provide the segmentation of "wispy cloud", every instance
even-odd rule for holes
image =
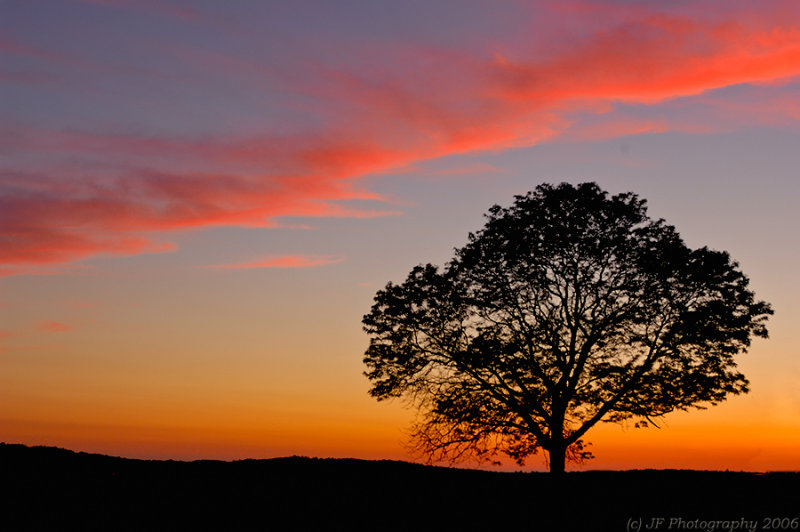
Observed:
[[[213,269],[226,269],[226,270],[274,268],[305,268],[329,265],[338,263],[343,261],[344,257],[340,255],[283,255],[279,256],[272,256],[244,263],[217,265],[207,267]]]
[[[62,322],[54,321],[42,321],[37,324],[37,328],[40,330],[53,333],[65,332],[71,330],[72,328],[71,326]]]
[[[472,45],[459,50],[438,45],[394,43],[390,49],[355,50],[346,63],[291,60],[281,70],[281,82],[305,102],[295,110],[313,119],[300,131],[282,135],[280,122],[263,133],[218,131],[180,134],[154,131],[63,129],[16,123],[0,132],[0,142],[9,156],[0,171],[0,273],[30,273],[43,266],[62,264],[103,253],[124,255],[172,250],[171,244],[153,240],[151,233],[220,226],[279,227],[281,217],[370,217],[399,213],[380,206],[388,200],[363,185],[362,177],[419,165],[434,158],[480,150],[502,150],[557,139],[582,140],[667,131],[710,131],[716,126],[700,121],[621,115],[615,111],[622,104],[651,106],[681,98],[707,96],[716,89],[739,84],[766,84],[800,75],[800,10],[788,2],[764,2],[755,13],[749,3],[728,3],[724,9],[637,4],[636,10],[609,2],[550,3],[554,21],[567,12],[575,37],[541,48],[530,31],[478,53]],[[281,257],[238,267],[301,267],[330,263],[331,258]],[[57,58],[53,53],[12,43],[0,43],[6,52],[36,60]],[[277,71],[253,54],[243,57],[222,50],[214,55],[262,69],[265,77]],[[796,99],[776,99],[790,117],[798,116]],[[165,16],[189,20],[197,14],[169,9]],[[114,7],[136,8],[133,2],[95,0]],[[721,104],[735,110],[757,106],[733,101]],[[368,208],[353,208],[352,199],[373,202]],[[377,54],[387,59],[378,65],[368,60]],[[230,82],[236,86],[236,69]]]

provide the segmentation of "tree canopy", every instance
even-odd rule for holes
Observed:
[[[430,264],[415,266],[402,284],[389,283],[375,295],[375,303],[362,320],[371,341],[364,358],[371,385],[370,394],[378,399],[406,397],[421,413],[412,431],[413,445],[433,460],[470,458],[489,459],[504,453],[521,463],[542,448],[548,453],[551,471],[563,472],[565,461],[591,458],[583,437],[598,421],[645,423],[670,412],[719,403],[730,395],[748,392],[748,381],[737,369],[735,356],[746,351],[753,336],[768,337],[765,323],[772,310],[768,303],[757,301],[737,263],[724,251],[688,248],[673,226],[647,216],[646,201],[631,192],[611,196],[594,183],[543,185],[516,199],[510,207],[491,206],[483,230],[469,234],[468,241],[442,269]]]

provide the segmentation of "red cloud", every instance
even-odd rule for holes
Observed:
[[[53,321],[44,321],[37,324],[39,329],[44,331],[56,333],[59,332],[65,332],[71,330],[71,326],[61,322]]]
[[[775,20],[768,27],[748,26],[731,19],[719,22],[696,21],[686,17],[659,15],[650,15],[638,20],[626,22],[613,30],[597,33],[568,52],[544,62],[508,59],[501,55],[496,59],[492,75],[498,96],[505,98],[543,102],[610,100],[651,103],[739,83],[756,82],[800,74],[800,29],[781,26],[781,21]]]
[[[286,255],[270,257],[264,259],[246,263],[211,266],[209,268],[218,269],[249,269],[272,268],[304,268],[328,265],[338,263],[343,261],[344,257],[336,255]]]
[[[17,124],[0,133],[0,144],[9,155],[0,175],[0,274],[28,273],[102,253],[131,254],[169,250],[171,245],[152,241],[148,233],[217,226],[278,226],[280,217],[375,216],[397,213],[391,210],[350,208],[347,200],[385,201],[359,184],[359,177],[439,157],[477,150],[500,150],[555,138],[582,139],[672,130],[699,131],[707,125],[675,121],[667,116],[647,119],[614,114],[617,103],[646,104],[698,94],[734,84],[759,83],[800,75],[800,13],[789,4],[764,2],[760,11],[744,13],[750,4],[711,14],[694,7],[682,14],[653,11],[653,4],[641,4],[633,11],[605,3],[572,2],[567,6],[581,37],[543,47],[530,36],[515,36],[494,55],[421,46],[386,50],[380,67],[305,67],[302,75],[284,76],[279,82],[311,101],[308,113],[321,116],[305,133],[232,136],[211,133],[195,138],[44,129]],[[216,51],[208,59],[235,79],[254,62],[250,59],[221,60]],[[40,60],[47,53],[2,42],[7,52]],[[356,64],[359,55],[381,54],[381,50],[354,51]],[[601,115],[605,119],[581,122],[581,117]],[[287,259],[286,267],[311,265]],[[252,267],[277,267],[268,260]],[[796,115],[797,104],[784,104]]]

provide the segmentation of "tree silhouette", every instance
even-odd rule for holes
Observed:
[[[492,206],[485,224],[442,270],[431,264],[416,266],[401,285],[389,283],[375,295],[375,303],[362,321],[371,340],[364,359],[371,384],[370,394],[379,400],[403,396],[419,409],[420,417],[412,432],[413,445],[432,460],[491,459],[502,452],[520,462],[540,449],[547,451],[551,472],[563,473],[566,461],[592,458],[583,437],[598,422],[634,421],[639,427],[668,412],[719,403],[729,395],[748,392],[748,380],[737,370],[734,355],[745,352],[753,336],[767,337],[765,322],[773,310],[748,289],[748,279],[726,252],[687,248],[673,226],[646,216],[646,201],[629,192],[611,196],[594,183],[573,184],[541,185],[506,208]]]

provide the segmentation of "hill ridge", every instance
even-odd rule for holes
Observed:
[[[534,530],[625,530],[630,519],[652,516],[730,520],[798,516],[796,493],[800,492],[800,473],[765,473],[681,470],[586,471],[554,477],[547,473],[501,472],[433,466],[400,461],[306,457],[296,456],[263,459],[178,461],[132,459],[51,447],[4,443],[0,445],[0,481],[13,488],[3,499],[5,527],[12,530],[80,528],[87,530],[169,530],[189,528],[261,529],[284,523],[289,530],[497,530],[511,526]]]

